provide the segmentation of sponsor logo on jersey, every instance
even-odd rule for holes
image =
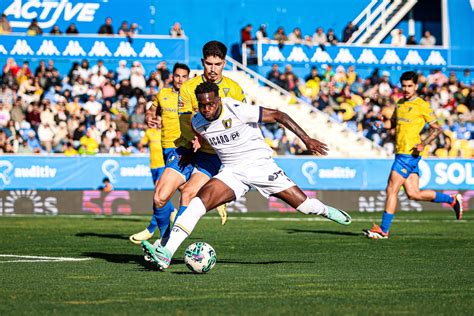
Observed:
[[[227,143],[235,140],[240,137],[240,134],[237,132],[235,132],[229,135],[221,135],[213,137],[208,137],[208,139],[207,139],[210,144],[214,146]]]

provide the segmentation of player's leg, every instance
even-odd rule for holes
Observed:
[[[401,174],[394,170],[392,170],[389,177],[388,183],[386,189],[386,199],[385,208],[380,226],[375,224],[373,225],[372,229],[368,229],[363,231],[365,235],[369,238],[376,239],[384,239],[388,238],[388,234],[396,209],[398,198],[398,193],[401,187],[406,180],[406,178]]]
[[[198,152],[196,155],[196,167],[197,171],[201,172],[207,175],[211,178],[216,175],[219,171],[222,165],[220,160],[216,154],[211,154],[203,152]],[[224,226],[227,220],[227,215],[226,204],[223,204],[216,207],[216,209],[221,219],[221,224]]]
[[[170,215],[174,209],[170,201],[172,196],[179,186],[183,184],[190,177],[193,167],[192,165],[188,165],[184,166],[179,164],[179,160],[182,153],[181,149],[179,148],[172,152],[172,153],[166,161],[166,166],[158,179],[158,174],[159,173],[151,171],[155,181],[155,188],[153,198],[153,203],[154,215],[150,224],[152,229],[154,224],[153,222],[155,219],[156,223],[155,225],[160,228],[160,239],[169,232]],[[153,234],[147,229],[129,237],[131,241],[138,244],[143,240],[148,240]]]
[[[165,269],[169,266],[172,257],[178,248],[191,233],[200,219],[205,213],[218,205],[235,199],[235,192],[221,180],[214,178],[205,184],[197,194],[190,202],[188,207],[182,215],[176,219],[168,241],[165,247],[160,245],[154,247],[146,241],[142,242],[142,246],[146,254],[150,256],[160,269]]]
[[[448,195],[441,192],[437,192],[433,190],[419,190],[419,175],[416,173],[412,173],[407,179],[404,184],[404,187],[407,195],[410,200],[425,201],[431,201],[435,203],[445,203],[451,205],[456,216],[458,220],[462,218],[463,209],[462,208],[462,197],[460,194]]]
[[[349,214],[339,209],[326,205],[319,200],[314,198],[309,198],[297,185],[280,192],[271,195],[282,200],[300,212],[307,215],[320,215],[337,223],[343,225],[349,225],[351,222],[351,218]]]
[[[153,204],[153,214],[151,218],[150,224],[144,230],[129,236],[129,240],[133,243],[138,244],[140,244],[141,241],[150,239],[154,234],[155,231],[158,226],[158,221],[157,217],[158,213],[159,210]],[[155,187],[163,170],[162,168],[153,168],[152,170],[151,168],[152,179]]]

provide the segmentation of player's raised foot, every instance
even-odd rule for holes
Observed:
[[[387,233],[383,232],[379,225],[374,224],[371,230],[367,229],[363,230],[363,234],[367,237],[375,240],[376,239],[388,239],[389,235],[387,231]]]
[[[150,239],[152,237],[154,233],[152,233],[147,229],[144,230],[138,233],[131,235],[129,238],[130,241],[135,244],[140,244],[142,241]]]
[[[227,215],[227,203],[225,204],[223,204],[217,207],[216,209],[221,219],[221,224],[224,225],[226,224],[228,216]]]
[[[142,241],[141,244],[143,250],[146,256],[149,256],[151,259],[157,266],[162,271],[168,268],[171,262],[171,253],[164,247],[159,244],[156,247],[151,244],[147,241]]]
[[[453,199],[453,203],[451,203],[451,207],[452,207],[455,213],[457,221],[462,219],[463,212],[462,199],[462,195],[460,194],[454,194],[452,195]]]
[[[351,216],[347,213],[346,212],[336,208],[329,206],[327,206],[328,210],[327,216],[323,216],[339,224],[343,225],[347,225],[351,224]]]

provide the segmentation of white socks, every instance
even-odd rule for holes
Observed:
[[[310,214],[321,215],[325,216],[328,214],[328,210],[327,206],[323,204],[323,203],[316,199],[313,199],[307,198],[304,202],[299,205],[296,209],[300,212],[304,214]]]
[[[202,216],[206,215],[206,209],[201,199],[195,196],[190,202],[187,208],[178,218],[174,224],[168,241],[165,247],[170,251],[172,256],[184,241],[191,233]]]

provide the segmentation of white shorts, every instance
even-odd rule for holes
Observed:
[[[281,168],[272,159],[267,161],[264,165],[249,165],[240,167],[234,166],[226,166],[214,177],[222,181],[234,191],[236,199],[239,199],[252,189],[258,190],[263,196],[267,198],[271,195],[281,192],[296,185],[290,178],[288,178]]]

